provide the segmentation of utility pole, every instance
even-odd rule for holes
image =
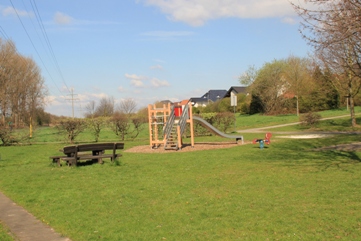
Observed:
[[[74,100],[75,100],[77,99],[73,97],[77,95],[78,94],[74,94],[74,92],[72,91],[74,91],[72,87],[71,91],[71,94],[69,94],[71,97],[71,99],[70,99],[72,103],[72,117],[74,120]]]

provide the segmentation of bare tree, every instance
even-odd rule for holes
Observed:
[[[299,5],[293,4],[294,9],[303,19],[301,26],[301,32],[303,36],[310,45],[314,47],[317,56],[322,62],[324,66],[332,70],[337,77],[339,87],[344,89],[349,100],[350,105],[351,125],[356,127],[356,120],[354,108],[354,98],[361,88],[361,27],[360,23],[361,19],[361,2],[358,0],[344,0],[340,1],[326,0],[305,0],[307,7]]]
[[[14,70],[13,66],[14,56],[16,56],[16,48],[12,42],[5,42],[0,39],[0,76],[0,103],[1,121],[4,127],[6,122],[6,116],[9,116],[11,111],[9,100],[10,99],[9,86],[11,82],[10,77],[14,74]]]
[[[94,100],[90,101],[85,107],[85,114],[84,114],[86,118],[93,118],[95,114],[96,108],[96,104]]]
[[[24,57],[18,54],[14,44],[10,41],[3,42],[0,38],[0,104],[1,122],[6,124],[6,117],[10,121],[14,121],[16,127],[20,122],[28,124],[35,119],[35,109],[44,107],[44,98],[47,93],[42,76],[41,78],[40,70],[32,59]]]
[[[129,115],[135,112],[137,105],[136,101],[134,99],[130,98],[126,99],[121,100],[119,104],[117,109],[120,113],[124,113],[128,115]]]
[[[115,102],[113,97],[111,97],[105,98],[105,97],[101,99],[98,106],[96,108],[95,112],[95,116],[99,116],[108,117],[113,115],[114,111],[114,102]]]

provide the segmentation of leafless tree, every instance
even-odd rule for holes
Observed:
[[[361,2],[358,0],[344,0],[340,1],[326,0],[305,0],[306,6],[293,4],[294,9],[303,20],[301,23],[301,33],[310,45],[314,47],[316,55],[322,62],[324,66],[332,70],[337,77],[339,87],[344,89],[347,97],[349,97],[351,121],[351,126],[356,126],[356,120],[354,108],[354,98],[361,88],[361,27],[360,23],[361,19]]]
[[[10,41],[2,41],[0,38],[0,103],[1,123],[5,124],[7,119],[14,122],[15,126],[18,126],[20,122],[28,124],[35,119],[35,109],[44,107],[44,98],[47,93],[43,78],[41,76],[39,68],[31,58],[24,57],[18,54],[14,44]]]
[[[85,107],[85,117],[88,118],[93,118],[95,114],[96,108],[96,104],[94,100],[90,101]]]
[[[95,112],[95,116],[100,116],[107,117],[112,116],[114,112],[114,108],[115,102],[113,97],[109,97],[107,98],[103,97],[99,102],[99,104],[96,108]]]
[[[121,100],[118,106],[117,110],[121,113],[123,113],[129,115],[135,112],[137,105],[137,104],[135,100],[131,98],[127,98],[129,99],[125,99]]]

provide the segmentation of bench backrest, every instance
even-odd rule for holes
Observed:
[[[93,144],[84,144],[78,145],[78,151],[80,152],[85,151],[102,150],[109,150],[120,149],[124,149],[124,143],[95,143]]]
[[[77,152],[92,151],[109,150],[124,149],[124,143],[94,143],[92,144],[82,144],[75,146],[67,146],[63,148],[64,155],[65,154],[69,154]]]
[[[71,154],[77,152],[77,146],[67,146],[63,148],[63,153],[69,155],[67,154]]]

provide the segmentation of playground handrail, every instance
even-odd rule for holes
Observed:
[[[170,115],[168,120],[167,121],[163,131],[163,135],[166,141],[169,137],[172,130],[175,118],[175,114],[174,111],[175,113],[174,107],[172,107]]]
[[[189,114],[189,108],[188,104],[186,105],[185,105],[183,110],[182,113],[182,114],[178,123],[178,124],[180,127],[180,133],[182,136],[184,132],[186,127],[187,121]]]

